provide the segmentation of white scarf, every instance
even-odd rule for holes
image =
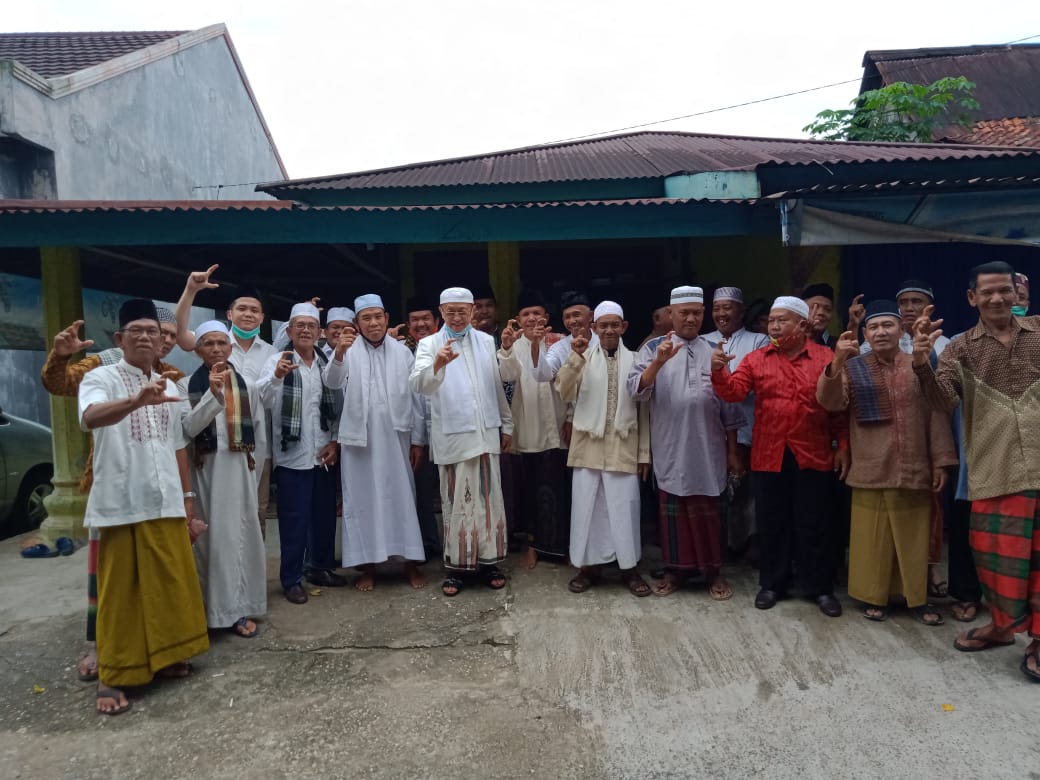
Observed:
[[[573,419],[573,427],[596,438],[603,438],[606,429],[608,373],[607,360],[601,346],[598,344],[587,351],[585,357],[586,363],[576,401]],[[637,406],[626,390],[626,381],[634,360],[633,353],[622,344],[617,348],[616,356],[618,371],[618,396],[614,421],[614,430],[622,438],[626,438],[638,421]]]
[[[360,338],[346,353],[345,358],[348,368],[348,379],[343,391],[343,412],[340,418],[339,442],[349,446],[367,447],[367,420],[370,401],[369,392],[372,371],[371,360],[375,358],[377,350],[370,350],[365,342]],[[388,336],[384,339],[381,347],[385,352],[388,407],[393,428],[397,432],[412,431],[412,393],[408,380],[414,360],[412,353],[405,345]]]
[[[439,408],[440,428],[445,435],[477,431],[477,414],[475,389],[466,364],[466,356],[462,354],[444,367],[445,379],[434,397]],[[487,334],[471,328],[463,339],[455,342],[460,352],[469,344],[477,381],[481,387],[482,416],[485,427],[494,428],[501,426],[497,394],[501,389],[494,338]],[[451,336],[446,327],[433,336],[435,352],[441,348]]]

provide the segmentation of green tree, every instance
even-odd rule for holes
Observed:
[[[880,88],[862,93],[853,100],[849,109],[827,110],[819,112],[813,122],[802,129],[813,137],[826,140],[913,142],[923,143],[933,141],[935,130],[952,125],[971,127],[971,112],[981,108],[971,94],[976,85],[964,76],[942,78],[929,85],[896,82]]]

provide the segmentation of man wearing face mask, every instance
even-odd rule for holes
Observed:
[[[1016,304],[1012,305],[1011,309],[1013,315],[1021,317],[1027,315],[1030,302],[1029,287],[1029,279],[1024,273],[1015,273],[1016,297]]]
[[[827,412],[816,399],[817,380],[834,356],[830,349],[811,341],[810,307],[803,299],[781,295],[772,305],[769,321],[770,345],[748,354],[732,374],[726,365],[734,357],[725,353],[721,342],[712,358],[712,384],[722,399],[739,403],[751,392],[755,392],[755,418],[751,456],[752,482],[761,539],[760,590],[754,602],[758,609],[770,609],[786,594],[791,583],[794,559],[797,554],[797,581],[804,596],[814,600],[825,615],[835,617],[842,615],[841,603],[833,596],[834,560],[831,545],[832,469],[844,479],[849,467],[847,415]],[[839,444],[836,453],[831,445],[834,440]]]
[[[387,335],[389,320],[380,295],[366,294],[355,299],[356,321],[359,338],[350,330],[338,339],[336,348],[324,371],[326,386],[343,390],[343,405],[338,434],[344,495],[351,497],[343,506],[343,568],[361,567],[363,573],[354,586],[361,592],[372,591],[375,585],[376,566],[395,556],[403,559],[406,579],[413,588],[423,588],[427,582],[417,566],[425,557],[415,503],[413,471],[420,465],[426,440],[422,403],[407,383],[414,359],[406,345]]]

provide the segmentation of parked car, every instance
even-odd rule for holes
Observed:
[[[5,413],[0,408],[0,538],[37,528],[46,516],[43,499],[52,492],[53,465],[51,431],[48,427]]]

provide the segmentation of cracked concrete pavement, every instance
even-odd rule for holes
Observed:
[[[0,543],[0,775],[6,778],[455,777],[669,778],[674,777],[1040,777],[1035,704],[1040,691],[1017,671],[1023,646],[964,655],[951,647],[960,623],[929,629],[897,611],[883,625],[864,621],[845,597],[846,616],[828,620],[811,603],[790,599],[767,613],[753,609],[754,571],[731,571],[736,597],[717,604],[696,586],[668,598],[634,599],[614,578],[580,597],[566,591],[569,568],[542,563],[532,572],[508,562],[509,586],[499,593],[474,585],[452,600],[439,594],[439,566],[425,566],[432,586],[417,592],[396,578],[381,579],[373,593],[325,588],[304,607],[286,603],[277,586],[277,541],[268,539],[270,608],[254,640],[213,631],[211,651],[195,660],[196,672],[189,680],[159,682],[135,694],[133,711],[112,719],[93,713],[93,686],[75,679],[85,608],[85,555],[34,561],[18,558],[18,539]]]

